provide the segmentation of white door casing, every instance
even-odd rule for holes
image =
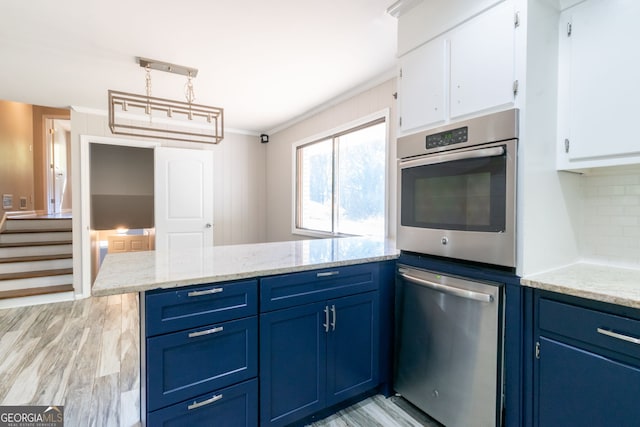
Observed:
[[[191,248],[201,248],[213,245],[213,151],[203,150],[157,147],[155,151],[154,194],[155,204],[155,244],[156,250],[165,252]]]

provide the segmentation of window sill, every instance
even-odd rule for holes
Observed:
[[[337,233],[335,233],[318,231],[294,228],[292,231],[292,234],[295,235],[318,238],[334,238],[349,237],[353,237],[357,235]]]

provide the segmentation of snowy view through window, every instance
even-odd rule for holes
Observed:
[[[384,122],[334,137],[298,147],[298,228],[337,234],[366,235],[385,236],[385,154],[386,126]]]

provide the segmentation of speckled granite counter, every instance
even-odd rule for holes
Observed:
[[[395,242],[390,240],[353,237],[349,238],[319,239],[255,244],[220,246],[171,252],[152,251],[109,254],[104,260],[92,289],[92,295],[99,296],[137,292],[160,288],[170,288],[202,283],[208,283],[333,267],[394,259],[398,257],[399,251],[395,247]]]
[[[585,263],[577,263],[566,267],[535,275],[522,278],[521,283],[526,286],[589,299],[640,309],[640,270],[614,267]]]

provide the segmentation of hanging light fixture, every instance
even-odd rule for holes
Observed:
[[[108,90],[109,114],[109,127],[113,134],[136,136],[170,140],[209,143],[217,144],[224,138],[223,108],[194,104],[196,98],[192,80],[198,73],[197,69],[144,58],[137,58],[139,65],[145,69],[145,95]],[[151,69],[183,75],[187,77],[187,81],[185,85],[185,102],[155,97],[151,96]]]

